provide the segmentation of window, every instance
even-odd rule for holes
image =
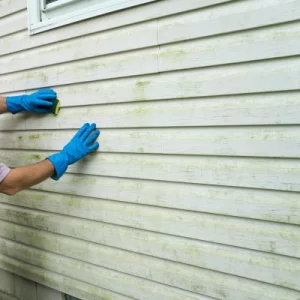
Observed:
[[[29,28],[30,34],[34,34],[54,28],[97,16],[102,15],[127,8],[159,0],[27,0],[27,4],[29,16]]]

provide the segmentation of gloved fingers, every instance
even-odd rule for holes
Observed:
[[[95,142],[95,140],[99,137],[100,133],[100,132],[101,131],[97,130],[89,136],[86,140],[85,143],[87,146]]]
[[[84,132],[81,136],[80,139],[83,141],[85,141],[90,134],[96,129],[96,124],[94,123],[90,125]]]
[[[90,125],[89,123],[85,123],[77,132],[74,137],[75,138],[80,138],[83,134],[90,126]]]
[[[98,149],[99,147],[99,143],[97,142],[88,147],[87,148],[89,152],[89,153],[94,151]]]
[[[45,94],[51,94],[56,97],[57,96],[56,92],[52,89],[48,88],[46,88],[38,90],[38,94],[42,95]]]
[[[39,94],[37,98],[39,99],[52,100],[56,99],[57,97],[57,95],[55,94],[49,93],[45,93],[43,94]]]
[[[38,99],[39,100],[36,100],[34,104],[35,106],[44,107],[51,108],[49,107],[53,106],[53,102],[51,101],[46,100],[42,100]]]
[[[41,108],[37,107],[38,108],[35,108],[33,112],[35,113],[39,113],[44,114],[45,113],[49,113],[49,110],[45,108]]]

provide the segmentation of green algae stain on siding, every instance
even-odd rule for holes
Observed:
[[[39,154],[25,153],[21,153],[18,158],[19,158],[19,159],[22,163],[22,165],[24,165],[32,163],[38,161],[36,160],[41,160],[45,158],[43,157]]]
[[[37,79],[41,82],[43,82],[43,83],[48,81],[48,76],[45,72],[39,71],[37,71],[31,72],[30,71],[28,72],[24,75],[24,79],[27,81],[29,81],[33,79]]]
[[[139,80],[141,81],[137,81],[135,84],[133,92],[134,93],[134,97],[133,101],[142,101],[147,99],[146,94],[146,90],[151,83],[150,81],[146,80]]]
[[[41,160],[42,158],[42,156],[38,154],[32,154],[31,157],[32,159],[37,160]]]
[[[36,134],[34,135],[29,135],[28,139],[32,141],[35,140],[39,139],[40,137],[40,135]]]
[[[137,83],[136,81],[136,86],[139,87],[143,88],[144,87],[150,84],[152,82],[148,81],[138,81]]]
[[[186,51],[182,49],[178,49],[180,48],[176,49],[167,49],[163,50],[160,52],[160,56],[163,57],[178,58],[183,56],[186,55]]]

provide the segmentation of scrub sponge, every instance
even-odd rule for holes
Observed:
[[[53,103],[53,104],[50,109],[49,112],[55,114],[53,115],[58,115],[58,114],[60,110],[60,101],[57,99],[56,99],[52,101]]]

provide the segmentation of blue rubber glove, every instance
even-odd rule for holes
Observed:
[[[96,124],[92,124],[86,123],[81,128],[67,145],[63,149],[61,152],[52,155],[48,158],[54,166],[55,170],[55,174],[50,178],[57,180],[65,173],[69,165],[73,164],[84,157],[88,154],[98,149],[99,147],[99,143],[94,141],[98,138],[100,134],[100,130],[96,130]]]
[[[35,113],[49,113],[52,106],[53,105],[52,100],[57,99],[57,94],[51,89],[42,89],[38,91],[29,95],[12,96],[6,98],[6,102],[8,111],[14,114],[24,111],[29,111]]]

